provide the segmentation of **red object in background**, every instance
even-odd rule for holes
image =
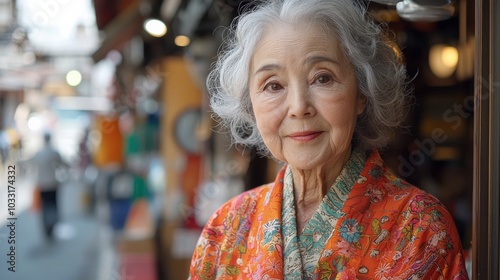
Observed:
[[[201,180],[200,176],[201,172],[201,156],[197,154],[186,154],[186,158],[187,162],[186,166],[181,175],[181,184],[182,188],[186,195],[186,203],[188,208],[194,209],[195,205],[194,204],[196,192]],[[194,211],[189,213],[189,215],[185,216],[185,227],[194,229],[200,227],[195,222]]]
[[[37,213],[41,210],[42,204],[40,190],[38,187],[35,187],[33,191],[33,194],[31,206],[31,211],[35,213]]]
[[[117,6],[116,4],[109,1],[98,0],[94,0],[93,2],[96,15],[96,23],[99,30],[103,30],[106,25],[111,22],[113,18],[117,16],[118,12]]]
[[[196,222],[196,220],[194,214],[195,213],[191,213],[187,218],[186,216],[185,224],[185,228],[190,229],[199,229],[200,227]]]
[[[96,19],[96,23],[99,30],[103,30],[113,19],[117,17],[129,7],[133,5],[138,0],[116,0],[112,1],[108,0],[93,0],[94,7]]]

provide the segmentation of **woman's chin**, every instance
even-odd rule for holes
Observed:
[[[287,161],[288,165],[295,169],[304,170],[310,170],[318,168],[323,166],[325,164],[316,160],[306,159],[301,160],[299,159],[294,159]]]

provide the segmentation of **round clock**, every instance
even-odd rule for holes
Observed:
[[[197,153],[201,152],[201,144],[196,134],[196,132],[202,116],[201,110],[198,108],[192,108],[182,112],[177,118],[175,122],[174,133],[177,142],[181,148],[185,151],[189,153]]]

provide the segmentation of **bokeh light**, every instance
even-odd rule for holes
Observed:
[[[78,86],[81,82],[82,80],[82,76],[80,72],[76,70],[72,70],[68,72],[66,76],[66,81],[69,85],[74,87]]]
[[[164,36],[167,32],[167,26],[161,21],[157,19],[149,19],[144,22],[144,29],[152,36],[156,37],[160,37]]]
[[[190,38],[186,36],[182,35],[178,35],[175,39],[174,41],[177,46],[182,47],[188,46],[190,43]]]

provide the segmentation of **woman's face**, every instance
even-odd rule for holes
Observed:
[[[298,169],[310,169],[337,164],[344,159],[349,151],[357,117],[365,109],[365,98],[358,97],[356,79],[353,67],[346,58],[336,37],[313,24],[290,25],[285,23],[279,23],[268,28],[259,43],[250,63],[249,86],[251,101],[258,128],[266,145],[275,158],[286,162]]]

